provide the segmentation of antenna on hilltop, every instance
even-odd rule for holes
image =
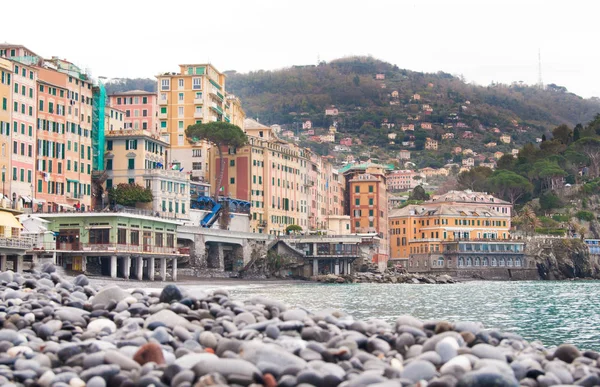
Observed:
[[[538,87],[541,89],[545,88],[544,87],[543,81],[542,78],[542,68],[541,55],[541,51],[542,50],[538,49]]]
[[[320,54],[318,54],[317,57],[317,65],[319,65],[321,61],[320,60]]]

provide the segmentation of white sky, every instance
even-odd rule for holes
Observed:
[[[160,72],[177,71],[180,63],[211,63],[222,71],[234,69],[241,72],[263,69],[275,69],[300,64],[315,64],[318,58],[327,61],[349,55],[370,55],[407,69],[428,72],[442,71],[464,75],[468,81],[486,85],[493,81],[508,83],[519,80],[533,85],[538,80],[538,48],[542,57],[542,75],[544,83],[555,83],[585,97],[600,96],[600,51],[597,46],[600,30],[597,19],[600,9],[600,0],[539,1],[531,0],[438,0],[421,1],[387,0],[302,0],[170,0],[166,1],[112,0],[94,1],[56,0],[30,0],[26,1],[4,1],[1,8],[0,41],[24,45],[45,58],[55,55],[91,69],[93,76],[122,77],[152,77]]]

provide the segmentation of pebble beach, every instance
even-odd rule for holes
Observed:
[[[135,289],[130,291],[113,284],[97,285],[83,275],[73,278],[60,277],[52,265],[44,265],[40,270],[24,275],[9,271],[0,273],[0,386],[102,387],[107,386],[267,386],[335,386],[346,387],[369,386],[554,386],[567,385],[600,386],[600,353],[565,344],[553,348],[523,340],[519,335],[485,327],[476,322],[427,321],[404,315],[391,323],[376,318],[361,321],[339,311],[294,309],[274,299],[255,297],[242,302],[231,298],[227,290],[195,291],[192,295],[172,283],[159,290]]]

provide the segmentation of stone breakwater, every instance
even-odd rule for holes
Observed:
[[[447,284],[456,282],[453,278],[448,275],[429,275],[419,274],[401,273],[387,272],[383,273],[361,272],[348,275],[340,275],[330,274],[311,277],[311,280],[318,282],[329,283],[399,283],[422,284]]]
[[[538,386],[569,385],[593,386],[600,384],[599,352],[581,351],[569,344],[550,349],[537,342],[528,343],[518,335],[485,328],[474,322],[422,321],[410,316],[400,316],[394,325],[381,320],[358,321],[339,312],[327,310],[312,312],[301,309],[291,309],[282,303],[264,298],[254,298],[245,302],[231,300],[226,290],[186,294],[174,285],[167,286],[161,292],[151,293],[139,288],[130,292],[111,286],[99,289],[91,285],[84,275],[68,281],[57,275],[52,266],[44,266],[41,271],[25,276],[10,272],[0,272],[0,386],[102,387],[107,386],[266,386],[335,386],[346,387],[371,386],[385,387],[404,386]]]

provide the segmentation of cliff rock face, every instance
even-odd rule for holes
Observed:
[[[526,253],[528,260],[535,262],[541,279],[550,280],[557,280],[575,278],[600,278],[599,268],[594,263],[590,256],[587,248],[581,239],[532,239],[527,242]]]

